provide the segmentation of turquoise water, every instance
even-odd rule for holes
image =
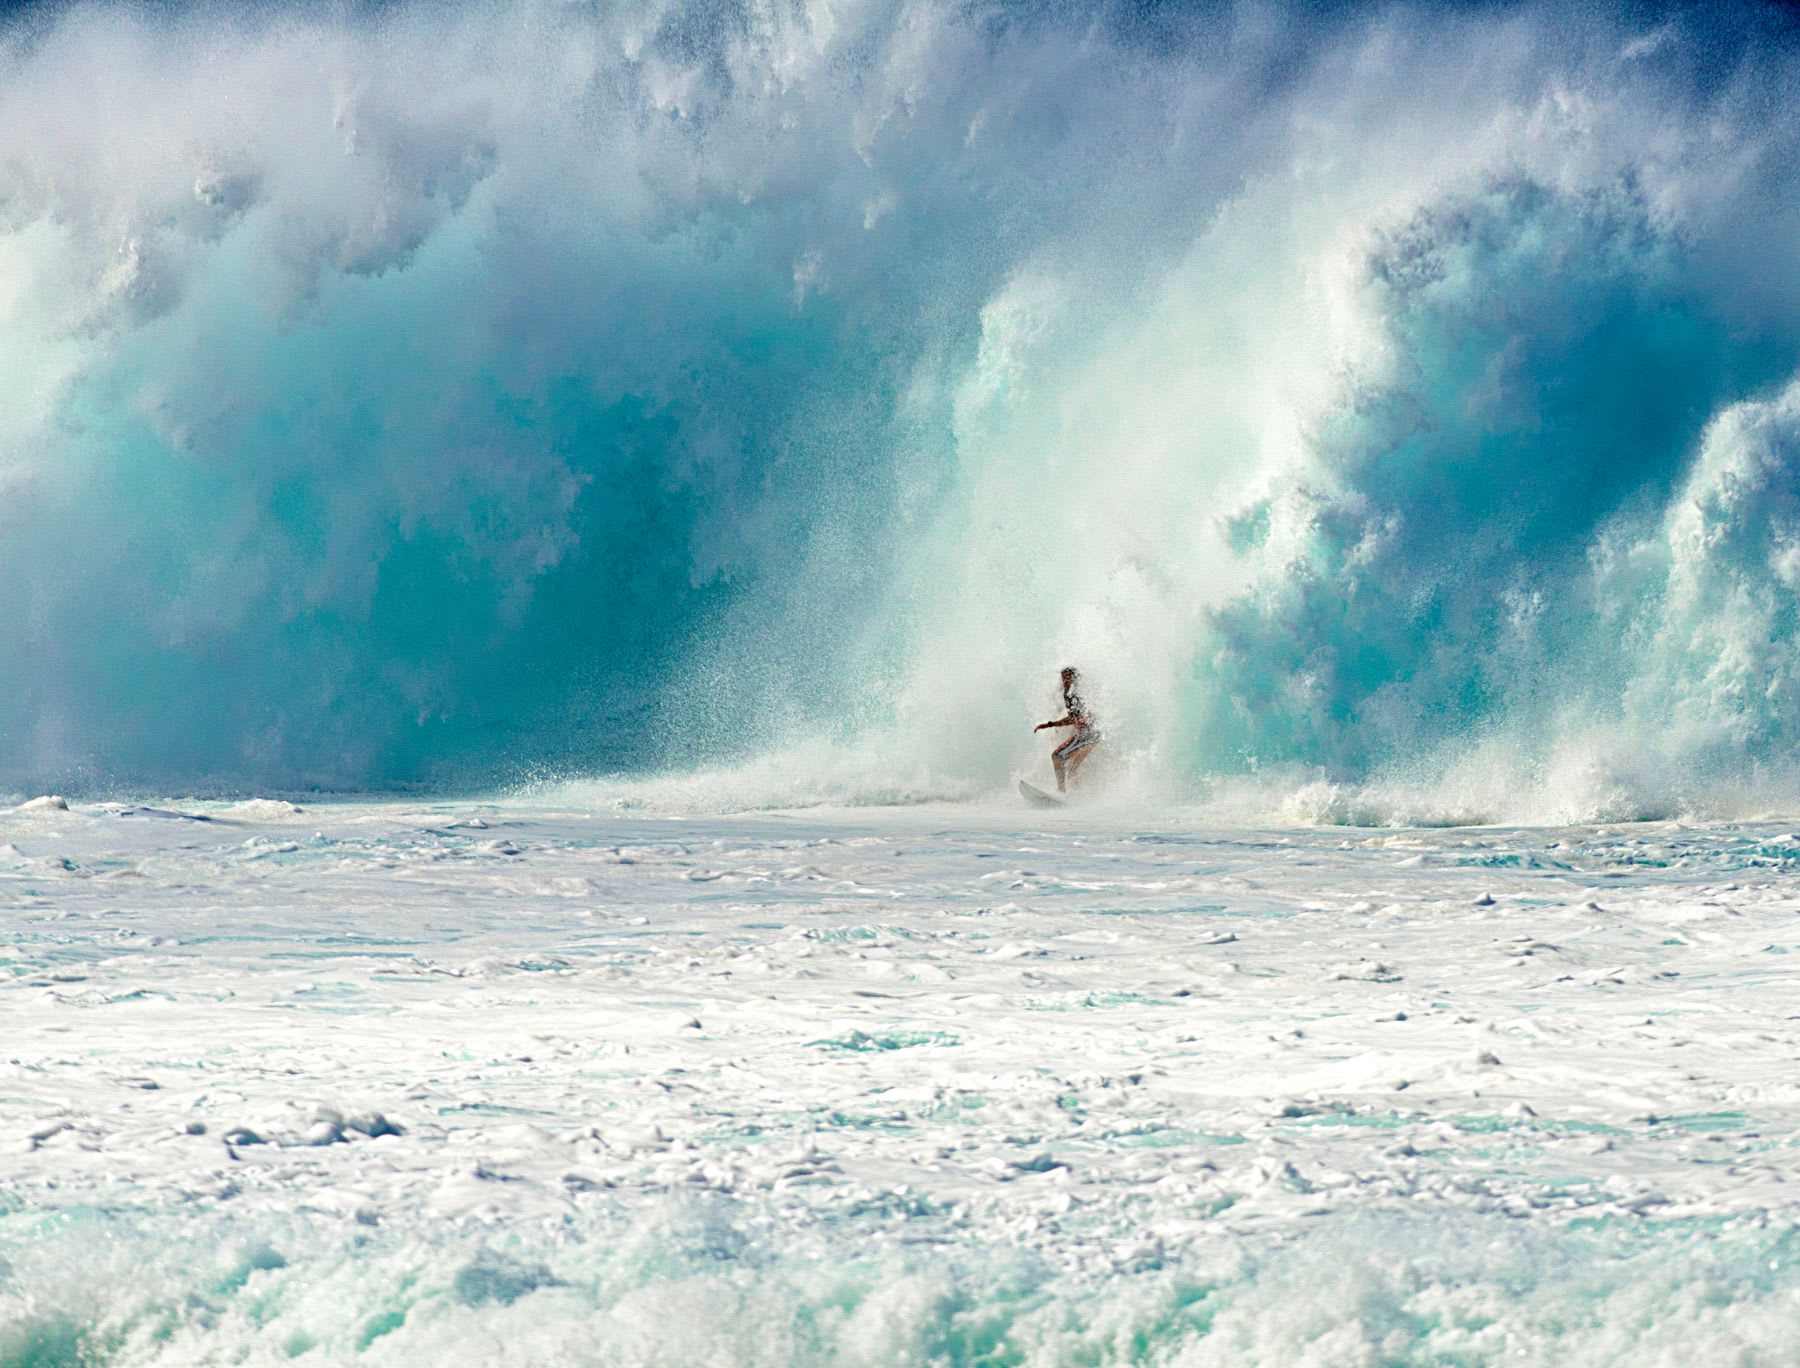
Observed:
[[[687,795],[715,808],[825,799],[902,802],[1002,785],[1034,758],[1027,724],[1058,663],[1083,663],[1119,769],[1165,796],[1270,786],[1298,820],[1437,821],[1655,816],[1791,797],[1800,685],[1789,664],[1800,608],[1794,378],[1800,359],[1793,184],[1800,60],[1773,9],[1479,13],[1415,3],[1384,12],[869,4],[845,14],[704,0],[593,10],[533,0],[515,14],[459,3],[292,17],[75,5],[0,36],[0,248],[12,289],[0,307],[0,355],[19,393],[0,435],[0,785],[23,792],[406,790],[736,766]]]

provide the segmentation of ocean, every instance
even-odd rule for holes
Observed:
[[[0,1155],[0,1366],[256,1363],[782,1364],[1787,1364],[1800,1357],[1792,995],[1800,827],[1800,27],[1784,7],[758,0],[250,5],[88,2],[0,14]],[[1016,781],[1047,785],[1058,669],[1075,665],[1104,737],[1066,808],[1024,808]]]

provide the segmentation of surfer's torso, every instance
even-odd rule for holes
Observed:
[[[1066,754],[1086,746],[1098,739],[1099,734],[1092,715],[1079,694],[1071,687],[1067,687],[1062,691],[1066,715],[1075,724],[1075,733],[1057,749]]]
[[[1080,695],[1070,688],[1063,690],[1063,700],[1067,717],[1072,719],[1081,731],[1093,730],[1093,719]]]

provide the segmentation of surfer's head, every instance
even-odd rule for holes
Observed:
[[[1063,667],[1060,672],[1062,683],[1066,686],[1071,686],[1078,680],[1078,672],[1075,667]]]

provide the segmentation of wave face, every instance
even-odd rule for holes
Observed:
[[[1057,664],[1082,663],[1135,792],[1279,792],[1290,813],[1333,819],[1627,816],[1704,809],[1724,792],[1790,797],[1800,721],[1800,194],[1800,66],[1778,11],[1594,18],[1408,10],[1303,23],[1272,7],[1089,11],[956,3],[545,4],[280,17],[76,8],[12,26],[0,63],[0,584],[0,785],[181,788],[474,786],[538,775],[731,771],[769,801],[834,788],[820,753],[880,795],[980,790],[1032,755],[1027,726]]]

